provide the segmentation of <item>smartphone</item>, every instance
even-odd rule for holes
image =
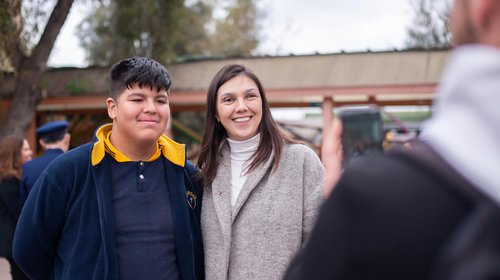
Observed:
[[[337,114],[343,125],[342,139],[344,163],[346,163],[353,158],[358,157],[375,156],[383,154],[383,125],[380,111],[378,107],[373,105],[369,105],[367,106],[349,106],[341,107]]]

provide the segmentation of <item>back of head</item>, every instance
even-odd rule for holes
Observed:
[[[36,132],[38,139],[42,140],[45,144],[51,144],[56,143],[63,140],[68,130],[69,123],[66,121],[53,121],[45,124],[37,128]]]
[[[113,65],[110,74],[110,88],[109,97],[110,97],[116,100],[119,95],[126,89],[136,85],[140,87],[149,87],[158,91],[164,90],[168,92],[171,86],[171,76],[165,67],[158,62],[150,58],[142,57],[133,57],[121,61]]]
[[[496,0],[480,0],[476,1],[464,0],[454,0],[450,15],[450,29],[453,36],[454,45],[475,44],[484,44],[495,47],[500,48],[500,1]]]
[[[21,174],[22,167],[22,163],[21,150],[23,143],[24,139],[16,136],[7,136],[0,141],[0,180],[6,177],[15,177],[19,179]]]

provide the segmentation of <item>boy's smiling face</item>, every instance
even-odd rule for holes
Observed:
[[[108,97],[107,104],[108,114],[113,121],[113,130],[112,134],[114,139],[123,139],[127,141],[131,144],[136,143],[140,145],[149,145],[157,140],[166,129],[170,114],[169,101],[167,91],[164,90],[157,92],[156,88],[151,89],[149,86],[141,87],[133,85],[118,96],[117,100]]]

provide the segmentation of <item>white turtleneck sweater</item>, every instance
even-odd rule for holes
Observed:
[[[500,205],[500,50],[482,45],[469,45],[457,48],[451,53],[440,84],[433,117],[426,123],[421,138],[428,143],[448,162],[466,178],[474,184],[483,192],[491,197]]]
[[[227,139],[230,147],[231,155],[231,186],[232,184],[231,193],[231,205],[234,206],[241,190],[248,176],[249,175],[245,173],[246,169],[250,163],[249,159],[251,158],[257,149],[258,145],[260,141],[260,134],[257,135],[247,140],[242,141],[238,141]]]

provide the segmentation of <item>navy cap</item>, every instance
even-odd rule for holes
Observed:
[[[69,124],[67,121],[53,121],[45,124],[36,129],[36,133],[39,138],[43,137],[48,134],[52,134],[53,133],[62,131],[66,132],[67,128],[68,128]]]

